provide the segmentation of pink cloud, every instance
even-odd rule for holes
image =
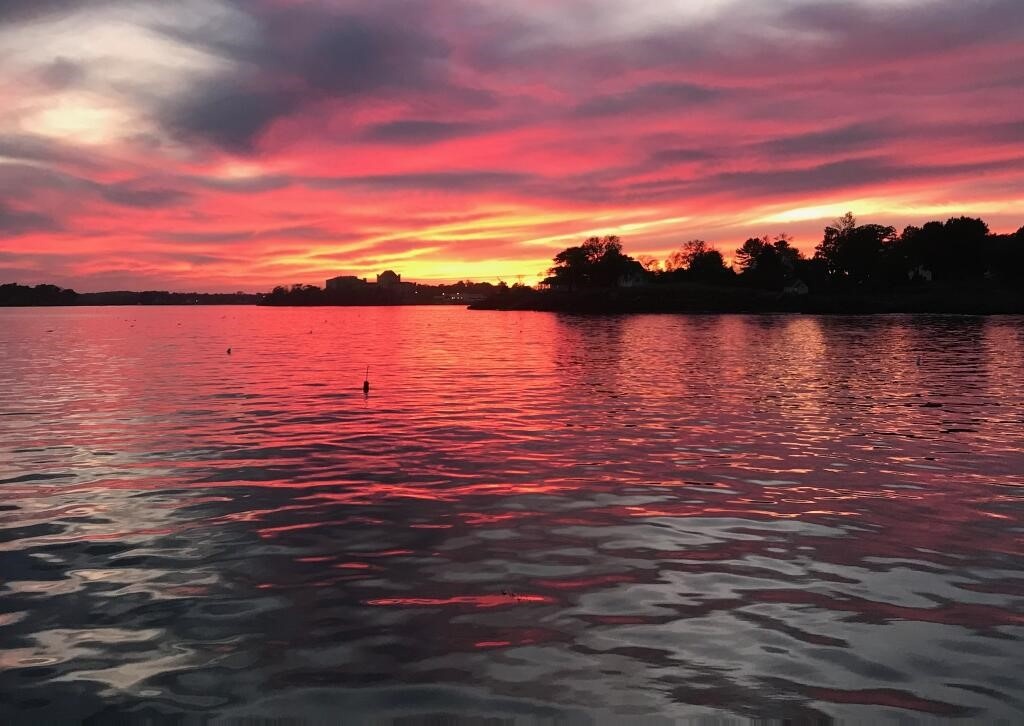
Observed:
[[[1012,0],[910,2],[902,5],[856,0],[767,6],[751,2],[714,5],[703,15],[639,12],[627,19],[610,3],[580,0],[558,11],[530,2],[514,8],[456,2],[384,4],[214,1],[210,7],[235,20],[197,28],[172,13],[128,15],[140,33],[124,41],[151,69],[134,84],[113,76],[101,58],[74,52],[51,15],[23,10],[7,17],[0,44],[0,62],[0,90],[11,112],[0,120],[0,273],[27,282],[56,282],[86,290],[108,285],[219,290],[262,289],[281,282],[318,282],[335,272],[371,273],[376,266],[399,265],[407,278],[536,274],[557,250],[589,232],[618,232],[632,253],[663,252],[694,236],[710,240],[728,252],[749,235],[788,230],[804,250],[812,249],[829,214],[848,205],[863,216],[898,225],[966,213],[983,215],[995,231],[1011,231],[1024,222],[1024,119],[1018,107],[1024,78],[1024,8]],[[101,24],[111,4],[67,1],[48,5]],[[74,130],[93,117],[135,119],[80,135]],[[22,26],[41,40],[31,54],[18,44]],[[189,63],[160,56],[165,43]],[[29,70],[36,83],[18,83]]]

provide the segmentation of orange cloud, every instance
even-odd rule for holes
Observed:
[[[689,238],[705,238],[728,253],[750,235],[789,231],[803,250],[813,249],[825,221],[850,208],[866,219],[899,225],[966,213],[983,215],[995,231],[1013,231],[1024,219],[1024,117],[1018,108],[1024,77],[1024,7],[1014,0],[928,0],[928,23],[920,23],[923,0],[894,5],[880,0],[814,1],[795,6],[740,2],[702,4],[700,12],[643,1],[630,14],[603,0],[575,0],[562,10],[527,2],[517,9],[449,0],[366,4],[209,1],[200,19],[152,2],[59,0],[0,9],[0,99],[0,281],[53,282],[85,291],[112,287],[222,290],[255,289],[395,267],[411,280],[536,279],[559,249],[589,234],[620,234],[630,253],[663,256]],[[117,19],[121,40],[100,52],[71,34],[69,18],[103,36]]]

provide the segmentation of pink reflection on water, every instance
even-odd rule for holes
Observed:
[[[190,654],[185,663],[153,674],[168,703],[208,703],[203,683],[216,683],[226,699],[244,700],[255,691],[323,684],[340,688],[479,679],[490,694],[613,709],[637,702],[640,715],[679,713],[694,702],[732,714],[776,715],[774,696],[791,705],[809,699],[942,715],[942,704],[998,710],[1024,692],[1012,679],[1021,624],[1021,519],[1024,328],[1017,320],[873,319],[666,316],[594,318],[420,310],[217,310],[132,310],[136,329],[102,311],[33,312],[60,332],[49,338],[33,331],[38,316],[7,320],[0,390],[0,418],[0,478],[3,482],[0,552],[11,562],[4,598],[24,617],[3,625],[15,648],[70,622],[118,617],[125,628],[163,627],[149,660],[173,650]],[[68,682],[97,684],[95,670],[137,657],[99,644],[79,659],[17,681],[39,699]],[[955,663],[970,652],[966,691],[940,684],[924,663]],[[754,689],[749,683],[813,667],[815,688],[794,683]],[[210,654],[230,641],[245,668],[223,667]],[[374,391],[365,399],[358,388],[369,360]],[[668,699],[682,679],[706,686]],[[874,672],[848,665],[853,657],[885,667]]]
[[[465,595],[442,598],[411,597],[382,598],[367,600],[366,604],[375,606],[402,607],[435,607],[453,605],[468,605],[474,608],[485,608],[506,607],[520,603],[541,604],[551,604],[556,602],[555,598],[534,594],[516,594],[500,595]]]
[[[922,698],[906,691],[891,689],[878,689],[844,690],[833,688],[805,687],[804,691],[807,696],[818,700],[836,703],[872,705],[903,709],[941,716],[964,716],[967,709],[953,704]]]
[[[588,590],[607,585],[634,582],[638,579],[634,576],[610,574],[596,577],[569,579],[545,579],[535,580],[534,584],[540,587],[562,590]]]

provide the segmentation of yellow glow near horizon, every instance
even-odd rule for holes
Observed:
[[[630,222],[614,225],[577,230],[566,233],[534,238],[521,242],[525,246],[545,246],[570,240],[582,240],[592,236],[620,235],[632,232],[639,232],[656,228],[682,224],[690,220],[690,217],[671,217],[637,222]]]
[[[535,260],[509,259],[455,262],[444,260],[429,260],[418,260],[404,270],[394,270],[401,274],[404,281],[434,284],[464,280],[495,283],[503,281],[510,285],[521,281],[528,285],[534,285],[547,276],[540,270],[546,270],[551,264],[549,260]]]
[[[1013,205],[1002,202],[984,202],[980,201],[937,204],[874,198],[861,198],[826,204],[791,209],[762,216],[752,220],[752,224],[777,223],[790,223],[820,220],[832,220],[852,211],[858,218],[899,216],[923,218],[962,214],[967,209],[972,215],[997,213],[1013,211]]]

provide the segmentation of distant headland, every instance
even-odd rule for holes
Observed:
[[[479,283],[464,281],[451,284],[434,285],[402,281],[401,275],[391,270],[387,270],[376,276],[375,282],[354,276],[339,276],[326,280],[324,288],[311,285],[278,286],[260,300],[260,304],[274,306],[373,306],[396,305],[468,305],[481,302],[492,297],[500,290],[500,286],[485,282]]]
[[[46,284],[32,286],[9,283],[0,285],[0,307],[87,306],[158,305],[255,305],[262,299],[262,294],[240,292],[232,293],[213,293],[153,291],[116,291],[89,293],[79,293],[74,290]]]
[[[11,283],[0,285],[0,307],[60,306],[165,305],[255,305],[278,306],[377,306],[400,305],[468,305],[488,299],[501,290],[502,286],[489,283],[461,282],[437,285],[403,282],[398,273],[388,270],[380,274],[374,282],[348,275],[328,279],[323,288],[314,285],[298,284],[275,287],[270,293],[214,293],[151,291],[136,292],[122,291],[82,293],[48,284],[30,286]]]
[[[996,314],[1024,312],[1024,226],[1012,234],[992,234],[984,220],[964,216],[907,227],[899,234],[893,226],[859,223],[850,212],[828,225],[812,257],[801,254],[787,234],[749,238],[732,253],[732,266],[716,247],[701,240],[686,241],[663,262],[649,256],[628,256],[617,236],[592,237],[555,255],[547,278],[537,287],[467,281],[438,286],[404,281],[392,269],[381,272],[374,281],[349,275],[328,278],[323,288],[306,284],[275,287],[270,293],[175,293],[162,291],[81,293],[51,285],[0,284],[0,306],[107,305],[224,305],[307,306],[460,305],[479,310],[524,310],[591,313],[691,312],[908,313]]]

